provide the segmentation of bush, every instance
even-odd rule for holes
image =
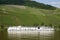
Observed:
[[[35,24],[32,26],[38,26],[40,24]]]
[[[42,27],[44,24],[44,22],[42,22],[41,25]]]

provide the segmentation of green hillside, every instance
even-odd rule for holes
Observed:
[[[33,26],[35,24],[39,24],[40,26],[43,22],[45,25],[50,25],[51,24],[55,26],[55,25],[58,26],[60,25],[60,9],[52,10],[43,9],[33,8],[26,6],[12,5],[0,5],[0,26],[1,24],[7,26],[20,25]]]
[[[37,2],[32,0],[0,0],[0,4],[6,4],[10,5],[8,4],[17,5],[22,5],[32,7],[43,9],[55,10],[56,8],[56,7],[46,4]]]

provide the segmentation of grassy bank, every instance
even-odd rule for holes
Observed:
[[[43,23],[46,25],[50,25],[51,24],[55,26],[59,26],[60,24],[60,9],[52,10],[43,9],[33,8],[25,6],[13,5],[0,5],[0,24],[7,26],[21,25],[32,26],[35,24],[37,24],[41,25]]]

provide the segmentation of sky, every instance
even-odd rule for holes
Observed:
[[[60,0],[34,0],[41,3],[47,4],[60,8]]]

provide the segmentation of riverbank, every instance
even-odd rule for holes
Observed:
[[[3,31],[7,31],[7,28],[1,29],[3,28],[0,28],[0,32]]]

